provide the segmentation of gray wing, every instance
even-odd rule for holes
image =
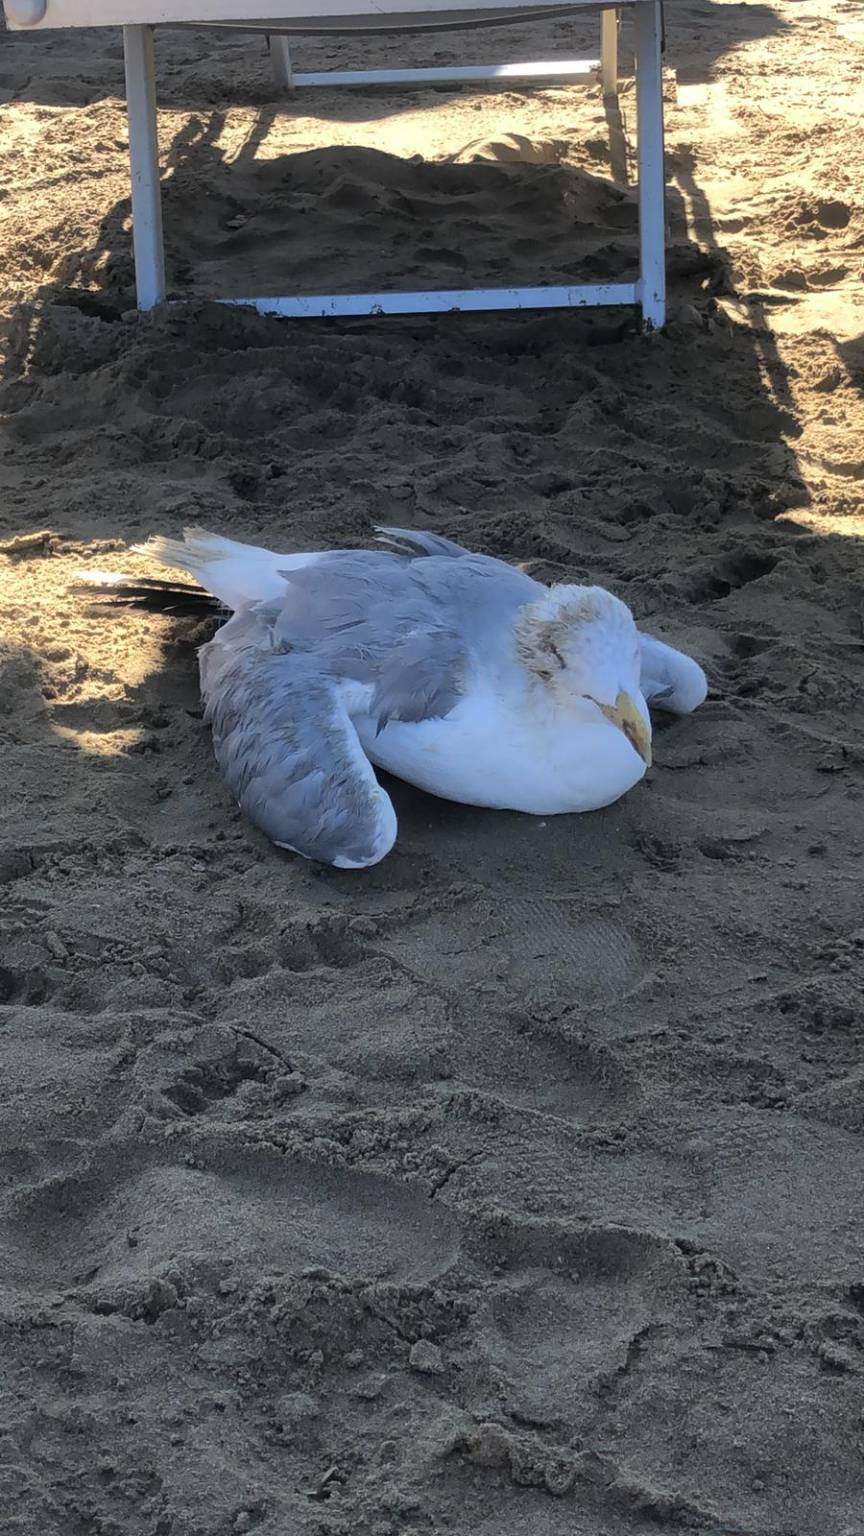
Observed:
[[[653,637],[640,633],[641,663],[641,690],[647,703],[657,708],[678,714],[688,714],[701,705],[707,694],[707,679],[701,667],[690,657]]]
[[[454,542],[442,536],[426,531],[415,531],[386,526],[378,526],[375,530],[376,537],[380,543],[390,545],[398,552],[414,558],[419,558],[435,556],[451,558],[470,557],[471,552]]]
[[[217,760],[227,784],[247,816],[272,841],[312,859],[345,868],[364,867],[383,859],[395,840],[397,818],[362,749],[334,678],[322,677],[296,657],[274,648],[273,622],[279,605],[259,605],[239,612],[199,654],[202,690]]]
[[[688,656],[652,636],[640,634],[642,662],[641,685],[644,698],[656,708],[679,714],[690,713],[704,701],[707,693],[707,680],[700,666]],[[381,527],[375,530],[380,540],[417,559],[426,558],[427,569],[440,571],[443,559],[473,562],[473,581],[481,570],[486,577],[498,577],[503,602],[505,593],[518,595],[518,606],[536,599],[546,590],[502,561],[482,556],[473,556],[461,546],[439,535],[390,527]],[[481,619],[485,618],[490,636],[495,626],[490,624],[488,605],[481,604]],[[398,718],[425,718],[425,715],[399,715],[395,709],[390,714]],[[452,565],[443,574],[452,580]],[[475,584],[474,593],[479,596],[480,588]],[[506,609],[512,620],[513,607]],[[519,587],[509,578],[518,578]]]
[[[475,665],[501,654],[517,611],[546,590],[530,578],[502,562],[478,555],[431,554],[415,559],[381,551],[347,551],[330,553],[308,566],[281,572],[289,588],[275,627],[276,642],[293,653],[308,656],[321,676],[352,680],[370,686],[369,712],[381,732],[390,720],[416,721],[447,716],[461,697]],[[436,536],[418,535],[424,541]]]

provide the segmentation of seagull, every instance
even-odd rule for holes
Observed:
[[[436,796],[465,804],[543,816],[589,812],[617,801],[643,778],[651,761],[651,706],[687,715],[707,697],[707,677],[694,659],[639,631],[628,605],[599,585],[544,584],[503,560],[473,552],[435,533],[378,528],[378,548],[281,554],[193,527],[179,539],[155,537],[136,549],[197,582],[126,581],[105,573],[89,573],[87,585],[113,585],[112,601],[173,611],[226,611],[231,615],[199,653],[201,689],[219,768],[244,813],[276,846],[341,869],[363,869],[378,864],[395,845],[398,821],[390,798],[375,776],[376,767]]]

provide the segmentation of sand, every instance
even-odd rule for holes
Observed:
[[[0,1079],[1,1528],[18,1536],[645,1536],[659,1530],[746,1536],[861,1536],[864,1531],[864,1017],[862,1013],[864,373],[864,24],[857,4],[671,4],[667,5],[671,325],[641,339],[622,312],[294,326],[208,303],[219,292],[625,275],[635,259],[631,57],[611,140],[597,87],[504,93],[305,94],[296,106],[275,100],[261,40],[164,33],[159,48],[170,287],[184,304],[151,318],[133,313],[121,50],[116,33],[0,38],[2,740]],[[712,697],[695,719],[658,723],[655,766],[644,785],[601,815],[543,821],[451,807],[394,784],[401,839],[388,861],[361,876],[316,868],[273,850],[238,817],[216,774],[199,708],[191,627],[140,614],[95,617],[71,585],[84,564],[147,571],[130,544],[191,522],[290,549],[364,541],[377,520],[433,528],[553,579],[596,578],[627,598],[641,621],[697,654],[711,675]],[[415,61],[540,56],[570,45],[570,26],[414,41]],[[406,57],[391,41],[304,45],[310,66]]]

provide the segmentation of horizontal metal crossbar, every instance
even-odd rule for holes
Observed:
[[[640,301],[640,283],[616,283],[596,285],[425,291],[350,295],[272,297],[221,299],[220,303],[253,307],[260,313],[293,318],[357,317],[458,312],[634,305]]]
[[[399,85],[416,85],[496,81],[545,79],[563,81],[577,80],[601,68],[599,60],[562,60],[490,65],[349,71],[303,72],[292,73],[291,84],[296,87]]]
[[[207,26],[216,31],[254,31],[271,37],[283,36],[289,39],[313,35],[345,37],[384,36],[395,34],[420,35],[506,27],[511,28],[519,24],[572,17],[573,9],[569,4],[546,7],[493,12],[474,11],[461,14],[457,12],[421,13],[391,17],[381,13],[364,17],[317,17],[291,22],[233,22],[193,24]],[[190,23],[174,23],[181,28],[193,27]]]

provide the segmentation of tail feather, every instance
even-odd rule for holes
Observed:
[[[95,571],[83,573],[75,586],[76,590],[89,593],[97,605],[111,608],[122,607],[169,614],[175,617],[187,617],[228,616],[224,606],[218,599],[199,587],[177,582],[126,578],[116,573]]]
[[[230,557],[240,558],[263,555],[267,552],[250,545],[225,538],[199,526],[189,526],[183,530],[183,537],[179,539],[153,535],[142,544],[133,546],[133,552],[147,555],[162,564],[185,570],[195,575],[206,566]]]
[[[279,571],[305,565],[316,559],[316,555],[286,555],[226,538],[199,527],[185,528],[182,540],[155,536],[135,549],[160,563],[186,572],[229,608],[233,610],[247,603],[272,600],[284,595],[287,585]]]

